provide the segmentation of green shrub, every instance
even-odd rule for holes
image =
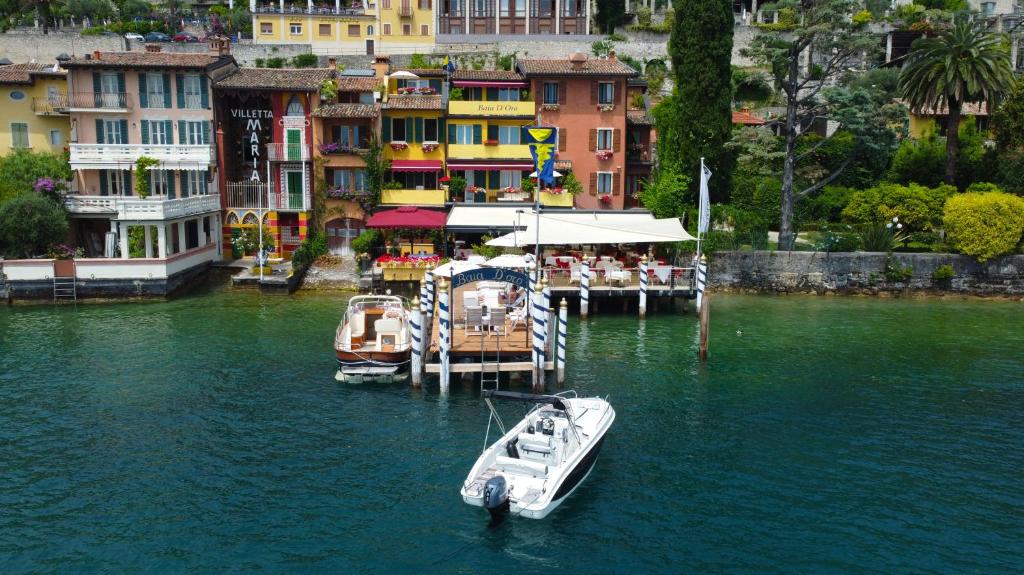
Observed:
[[[842,213],[844,220],[856,224],[872,224],[889,221],[894,217],[898,217],[908,231],[915,230],[931,230],[941,222],[946,199],[956,193],[956,188],[946,185],[930,188],[915,184],[903,185],[887,183],[855,193]]]
[[[319,62],[319,58],[314,54],[308,53],[306,54],[301,54],[293,57],[292,62],[293,67],[298,68],[303,68],[316,67]]]
[[[481,236],[480,243],[471,245],[473,252],[488,259],[496,257],[502,254],[503,250],[499,247],[486,245],[488,241],[492,240],[494,238],[488,235]]]
[[[902,266],[895,262],[891,255],[886,255],[884,274],[887,280],[891,282],[905,282],[911,279],[913,275],[913,268],[910,266]]]
[[[939,282],[952,279],[955,275],[955,270],[951,264],[944,264],[939,266],[933,271],[931,276],[934,281]]]
[[[328,253],[328,247],[326,237],[323,233],[318,232],[306,238],[292,254],[292,262],[293,270],[298,270],[308,267],[320,257]]]
[[[1020,195],[1024,195],[1024,149],[1001,152],[998,157],[998,166],[995,178],[1006,191]]]
[[[818,220],[836,222],[841,219],[842,212],[849,203],[856,191],[850,188],[839,186],[826,186],[818,195],[803,199],[797,206],[802,219],[807,221]]]
[[[730,198],[731,204],[740,209],[755,213],[767,226],[774,227],[779,226],[781,195],[781,181],[774,177],[743,175],[735,175],[733,182],[733,188]]]
[[[931,133],[924,138],[917,140],[908,139],[903,142],[894,154],[891,167],[887,177],[890,181],[901,184],[907,184],[914,183],[925,186],[932,187],[942,184],[945,171],[945,139]]]
[[[369,253],[373,247],[377,245],[380,241],[380,235],[378,231],[373,229],[368,229],[358,234],[360,235],[352,240],[350,245],[353,251],[357,253]]]
[[[0,205],[7,199],[26,193],[30,193],[33,189],[33,185],[42,178],[47,178],[62,183],[71,180],[73,176],[66,154],[56,154],[45,152],[35,152],[24,149],[19,149],[0,157],[0,172],[3,176],[0,180]]]
[[[627,42],[628,38],[621,34],[617,33],[613,33],[607,36],[607,40],[610,42]]]
[[[26,194],[14,198],[0,206],[0,253],[10,258],[23,258],[44,254],[50,247],[63,241],[67,235],[69,227],[65,211],[52,200],[36,194]]]
[[[511,54],[503,54],[498,57],[496,61],[497,67],[498,69],[507,71],[511,71],[515,63],[516,56],[515,52]]]
[[[858,233],[848,225],[836,224],[825,224],[818,233],[816,241],[813,244],[816,250],[828,252],[851,252],[859,250],[861,246],[861,239]]]
[[[896,246],[896,238],[892,229],[884,223],[879,222],[877,223],[870,223],[861,225],[859,231],[862,246],[865,251],[872,252],[887,252],[893,250]]]
[[[1024,234],[1024,199],[1013,195],[999,192],[987,192],[983,193],[967,193],[951,197],[946,201],[943,220],[948,237],[956,249],[965,254],[973,256],[982,262],[994,257],[1013,252]]]
[[[285,59],[281,57],[273,57],[265,60],[265,66],[268,68],[283,68],[285,63]]]

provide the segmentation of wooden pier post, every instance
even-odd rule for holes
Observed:
[[[440,390],[442,394],[447,394],[450,381],[449,351],[451,343],[451,327],[449,303],[449,299],[446,281],[442,278],[438,284],[439,312],[439,334]]]
[[[410,372],[411,382],[414,387],[419,388],[422,382],[423,366],[424,333],[423,326],[424,313],[420,305],[420,301],[418,296],[414,296],[412,303],[412,308],[410,316],[410,320],[412,347]],[[421,289],[426,290],[423,283],[421,280]]]
[[[639,279],[640,283],[639,290],[639,316],[641,319],[645,318],[647,309],[647,291],[649,279],[648,259],[646,255],[641,258],[639,270]]]
[[[699,321],[700,329],[698,351],[698,358],[702,361],[707,360],[708,350],[709,322],[710,308],[710,295],[706,295],[699,309]]]
[[[581,319],[587,319],[589,312],[589,298],[590,276],[590,270],[589,263],[585,261],[581,262],[580,274],[580,315]]]
[[[696,270],[696,288],[697,292],[696,297],[696,306],[698,313],[700,313],[706,284],[707,262],[706,256],[702,254]]]
[[[544,388],[544,352],[543,345],[545,308],[541,305],[543,297],[541,285],[537,282],[531,298],[532,342],[533,371],[532,387],[535,392],[542,392]]]
[[[568,307],[565,298],[562,298],[559,308],[557,346],[555,357],[556,365],[556,381],[559,386],[563,385],[565,380],[566,352],[567,323]]]

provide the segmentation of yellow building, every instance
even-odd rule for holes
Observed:
[[[332,7],[315,7],[310,0],[305,8],[285,7],[283,0],[276,5],[253,6],[253,34],[256,44],[310,44],[315,54],[344,54],[409,53],[430,51],[435,41],[433,0],[363,0],[361,8],[342,8],[339,0]]]
[[[0,101],[2,101],[3,119],[0,123],[0,155],[6,155],[12,149],[30,149],[34,151],[63,152],[68,142],[70,125],[67,109],[66,71],[51,65],[30,63],[0,66]]]
[[[383,104],[382,139],[385,155],[391,161],[391,172],[388,184],[381,194],[381,204],[392,205],[444,206],[447,199],[447,191],[441,179],[444,175],[444,160],[446,156],[444,106],[442,98],[444,72],[440,70],[401,70],[388,75],[387,92]]]
[[[938,110],[926,109],[922,110],[918,113],[910,112],[908,131],[911,138],[917,139],[926,138],[931,132],[944,137],[946,133],[946,125],[948,110],[944,107]],[[989,134],[989,115],[985,103],[965,103],[962,108],[959,126],[963,128],[969,122],[973,122],[978,131],[984,134]]]

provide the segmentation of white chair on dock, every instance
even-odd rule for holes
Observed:
[[[506,312],[504,307],[497,307],[495,308],[490,308],[487,320],[489,335],[498,335],[504,337],[506,334]]]
[[[465,308],[466,314],[466,336],[483,336],[483,327],[484,323],[483,319],[482,308],[478,306],[468,306]]]
[[[581,267],[580,263],[570,264],[570,272],[569,283],[570,285],[574,284],[579,285],[581,281]]]

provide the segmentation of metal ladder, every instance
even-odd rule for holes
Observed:
[[[496,350],[496,356],[494,362],[494,368],[493,377],[488,376],[487,367],[487,363],[485,360],[485,340],[491,334],[481,335],[481,361],[480,384],[481,392],[486,389],[487,384],[493,384],[493,389],[498,390],[500,386],[500,349],[501,335],[495,335],[497,347]]]
[[[77,292],[76,277],[53,277],[53,297],[55,303],[62,299],[69,299],[77,304]]]

